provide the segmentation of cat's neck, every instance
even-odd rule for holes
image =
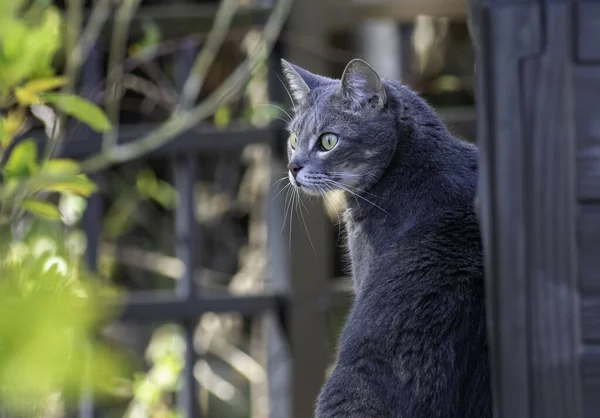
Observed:
[[[399,146],[388,167],[379,180],[363,191],[354,190],[347,194],[347,210],[345,216],[347,226],[358,226],[362,228],[380,228],[384,224],[396,231],[408,229],[416,223],[425,221],[440,211],[457,204],[471,204],[475,191],[477,150],[473,147],[457,141],[443,128],[427,127],[419,131],[419,137],[404,146]],[[435,135],[443,137],[431,137]]]

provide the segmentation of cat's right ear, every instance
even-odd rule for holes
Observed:
[[[287,84],[287,86],[292,97],[295,105],[304,106],[309,102],[311,92],[311,88],[309,87],[310,77],[314,75],[307,71],[290,63],[283,59],[281,59],[282,71]]]

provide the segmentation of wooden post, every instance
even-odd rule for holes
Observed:
[[[508,5],[499,1],[474,1],[470,10],[475,21],[472,27],[476,35],[478,91],[478,142],[480,146],[480,184],[479,193],[486,262],[486,282],[495,410],[496,418],[582,418],[580,363],[581,342],[577,264],[578,260],[576,226],[577,216],[575,140],[573,99],[572,26],[574,20],[569,2],[561,1],[549,3],[533,0]]]

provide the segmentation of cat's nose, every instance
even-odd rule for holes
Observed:
[[[287,166],[295,179],[299,171],[304,167],[294,161],[291,161]]]

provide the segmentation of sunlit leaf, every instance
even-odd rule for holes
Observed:
[[[48,202],[39,201],[31,199],[26,199],[21,203],[21,207],[34,215],[53,220],[60,220],[61,217],[60,212],[56,206]]]
[[[56,176],[60,176],[78,174],[80,171],[80,165],[77,161],[70,159],[61,159],[53,159],[45,162],[41,169],[41,175]]]
[[[41,191],[58,192],[62,193],[67,192],[87,197],[96,191],[97,187],[86,175],[79,174],[77,175],[67,175],[55,177],[54,178],[41,175],[30,180],[29,187],[31,191]]]
[[[14,92],[18,102],[22,106],[27,106],[37,104],[41,104],[43,103],[40,97],[36,93],[24,88],[16,88]]]
[[[24,108],[19,107],[9,111],[6,118],[2,119],[0,130],[0,139],[2,147],[5,148],[9,146],[13,139],[15,135],[19,132],[23,125],[25,118],[26,113]]]
[[[88,125],[97,132],[104,132],[111,129],[111,125],[109,120],[100,107],[85,99],[76,95],[69,94],[47,93],[42,96],[45,101],[52,104],[67,114],[79,120]]]
[[[68,79],[66,77],[58,76],[53,77],[45,77],[36,79],[29,81],[22,86],[22,89],[27,90],[33,93],[40,93],[49,91],[63,86],[67,83]]]
[[[10,154],[5,166],[4,171],[7,177],[21,177],[26,176],[37,170],[37,143],[32,139],[27,139],[15,146]]]

